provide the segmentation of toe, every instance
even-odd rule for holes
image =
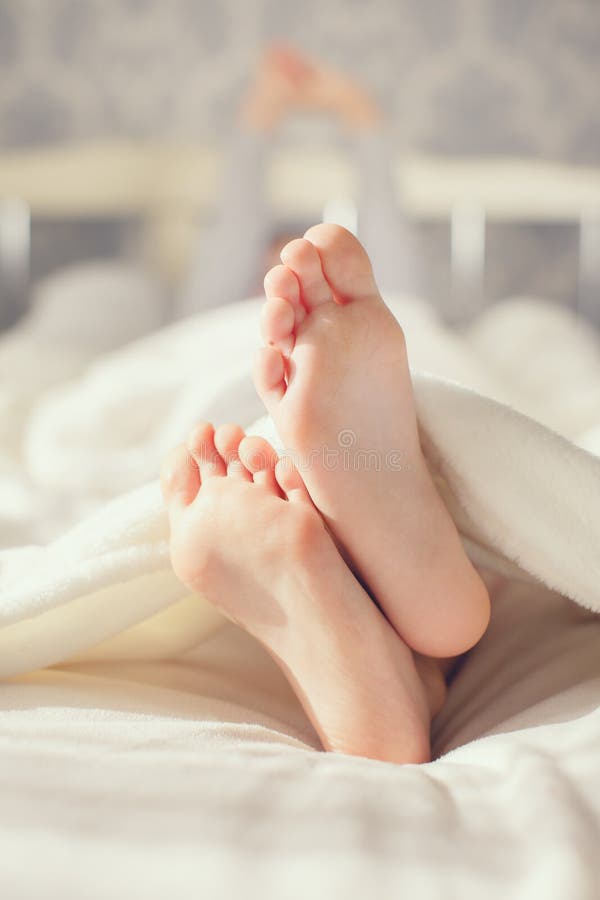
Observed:
[[[174,512],[190,504],[196,496],[200,487],[200,477],[197,465],[185,446],[182,444],[172,450],[164,459],[161,470],[161,486],[165,502],[169,509],[169,513]]]
[[[265,439],[254,436],[245,436],[241,442],[238,449],[238,454],[245,466],[253,475],[266,469],[273,469],[278,459],[277,453],[274,449]]]
[[[239,456],[246,469],[252,474],[254,482],[263,486],[278,496],[282,496],[277,483],[274,470],[278,459],[277,453],[269,443],[262,438],[252,436],[244,438],[239,446]]]
[[[216,448],[214,441],[214,427],[209,423],[202,422],[198,424],[193,430],[188,438],[187,447],[198,467],[202,481],[211,477],[222,476],[226,475],[226,467]]]
[[[226,424],[219,427],[215,432],[215,445],[227,468],[227,475],[230,476],[240,478],[247,481],[251,481],[252,477],[239,458],[239,446],[245,435],[243,430],[238,424]]]
[[[291,269],[285,265],[278,265],[269,270],[264,280],[264,288],[267,299],[272,299],[277,297],[286,299],[293,309],[295,316],[295,324],[298,325],[304,320],[306,313],[301,301],[300,292],[300,288],[297,277]]]
[[[215,446],[223,460],[227,463],[233,459],[238,458],[238,451],[239,445],[245,434],[243,429],[238,424],[225,424],[218,427],[215,432],[214,437]]]
[[[261,316],[261,333],[265,343],[274,346],[285,356],[290,356],[294,346],[294,330],[296,318],[292,305],[285,299],[281,297],[274,297],[267,300],[262,309]]]
[[[289,501],[308,504],[312,506],[312,501],[300,473],[293,463],[290,457],[281,457],[278,461],[275,468],[275,477],[282,491]]]
[[[331,287],[338,301],[345,302],[372,296],[378,292],[369,258],[359,241],[348,231],[340,226],[332,224],[319,224],[309,229],[305,235],[306,240],[313,245],[319,256],[324,276]]]
[[[259,350],[256,358],[254,368],[254,382],[257,392],[265,405],[268,411],[272,411],[284,395],[286,390],[285,375],[285,364],[281,353],[274,347],[264,347]]]
[[[316,307],[333,300],[333,296],[324,274],[319,253],[315,245],[308,240],[302,239],[296,239],[287,244],[281,252],[281,259],[295,274],[299,282],[302,304],[310,311]]]

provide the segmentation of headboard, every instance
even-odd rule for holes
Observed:
[[[100,219],[139,218],[143,223],[145,249],[166,276],[175,278],[188,256],[199,218],[213,207],[221,154],[214,146],[120,142],[95,142],[0,154],[0,264],[15,276],[28,265],[30,217],[61,220],[66,217]],[[450,221],[452,272],[455,285],[472,287],[482,282],[485,262],[485,229],[488,222],[569,222],[579,226],[579,303],[583,306],[597,295],[600,282],[600,169],[524,159],[433,158],[422,156],[407,156],[397,160],[394,172],[406,215],[417,220]],[[287,218],[310,217],[328,201],[355,196],[354,170],[348,159],[334,151],[301,150],[275,151],[269,175],[269,193],[274,209]]]

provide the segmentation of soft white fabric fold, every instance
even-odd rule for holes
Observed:
[[[0,342],[0,523],[0,541],[27,544],[0,553],[0,676],[18,676],[0,686],[1,896],[117,900],[135,891],[147,897],[272,897],[358,900],[374,890],[381,896],[488,898],[596,898],[600,782],[598,768],[600,664],[597,650],[600,618],[581,607],[599,610],[600,453],[600,356],[597,335],[584,331],[568,313],[534,301],[514,301],[489,310],[462,335],[446,333],[426,306],[404,298],[391,305],[406,329],[413,369],[431,372],[414,378],[422,442],[432,470],[473,557],[508,575],[494,593],[491,626],[452,679],[447,702],[431,729],[436,760],[427,766],[395,766],[319,751],[318,740],[277,665],[257,643],[184,589],[168,566],[166,521],[156,480],[160,457],[199,417],[248,424],[261,415],[248,375],[258,305],[243,304],[182,323],[86,366],[76,353],[58,352],[23,333]],[[278,441],[271,422],[262,418],[253,428]],[[30,371],[34,349],[39,369]]]
[[[414,375],[419,424],[426,456],[473,558],[514,578],[532,577],[587,607],[600,611],[600,459],[509,407],[436,375]],[[220,623],[219,617],[200,600],[192,601],[169,567],[167,547],[168,529],[156,482],[124,495],[84,517],[77,526],[45,546],[5,551],[0,557],[0,675],[4,678],[91,652],[95,658],[158,658],[190,648]],[[95,364],[84,377],[42,395],[32,415],[26,443],[31,472],[43,491],[86,492],[97,499],[155,474],[162,451],[182,437],[197,418],[221,410],[220,419],[241,418],[243,425],[258,410],[246,377],[257,304],[251,303],[178,325]],[[418,363],[441,359],[444,370],[505,397],[519,393],[512,383],[495,384],[499,364],[484,367],[477,347],[488,343],[483,323],[472,337],[449,335],[418,304],[398,301],[396,308],[409,333],[409,344]],[[279,443],[270,421],[262,419],[251,429]],[[552,324],[556,313],[530,305],[528,311]],[[567,360],[582,349],[575,339],[562,348]],[[590,426],[589,405],[584,412],[584,427]],[[567,418],[572,429],[574,420],[570,407]],[[562,414],[557,403],[555,421]]]

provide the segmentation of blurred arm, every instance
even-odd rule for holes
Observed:
[[[389,141],[383,128],[356,129],[353,136],[359,177],[358,217],[358,236],[370,256],[378,286],[384,291],[416,294],[421,286],[413,238],[397,198],[397,192],[393,177]]]
[[[237,129],[235,137],[228,149],[222,173],[219,206],[214,224],[200,237],[191,268],[178,304],[178,315],[190,315],[208,308],[243,299],[253,290],[260,277],[261,265],[266,253],[270,232],[269,212],[265,194],[265,175],[269,136],[257,129],[245,127]]]

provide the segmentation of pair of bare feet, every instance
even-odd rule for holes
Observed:
[[[291,112],[320,112],[335,116],[349,130],[361,130],[376,127],[381,122],[381,111],[369,93],[342,72],[307,57],[294,48],[284,45],[271,45],[264,53],[259,61],[255,74],[248,87],[241,108],[241,119],[242,125],[264,131],[273,131]]]
[[[318,225],[283,248],[282,263],[266,276],[262,327],[265,343],[256,363],[255,384],[291,457],[280,458],[265,440],[245,436],[240,427],[199,425],[185,444],[175,449],[163,464],[162,483],[170,518],[172,563],[179,578],[264,644],[285,673],[327,749],[394,762],[424,762],[430,758],[429,724],[444,700],[445,684],[439,660],[460,654],[476,644],[490,620],[487,590],[463,551],[456,529],[434,486],[420,448],[403,331],[379,296],[366,252],[350,233],[335,225]]]

